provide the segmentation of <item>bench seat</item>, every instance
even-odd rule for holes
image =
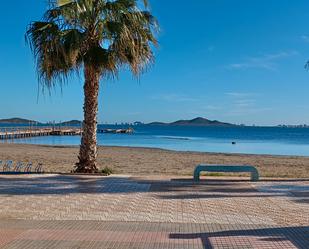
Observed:
[[[251,173],[251,181],[258,181],[259,179],[259,173],[257,169],[255,167],[247,165],[243,166],[223,165],[199,165],[195,168],[194,175],[194,179],[195,181],[199,181],[200,179],[200,173],[203,172],[221,172],[228,173],[226,172],[239,173],[247,173],[245,172]]]

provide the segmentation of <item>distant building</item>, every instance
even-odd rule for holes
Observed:
[[[278,127],[285,128],[309,128],[309,125],[305,124],[299,125],[288,125],[280,124],[282,125],[278,125]]]
[[[133,123],[134,126],[143,125],[144,123],[137,121]]]

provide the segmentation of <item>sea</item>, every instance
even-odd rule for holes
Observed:
[[[243,127],[239,126],[231,127],[201,127],[179,126],[158,126],[140,125],[133,126],[134,134],[98,134],[98,144],[104,146],[122,146],[137,147],[158,148],[179,151],[187,151],[225,153],[260,154],[271,155],[309,156],[309,128],[264,127]],[[59,146],[76,146],[80,144],[80,136],[48,136],[44,137],[35,137],[23,139],[7,140],[0,140],[1,143],[12,143],[33,144]],[[127,128],[127,126],[103,125],[99,125],[99,129],[112,128],[110,129]],[[0,126],[16,126],[16,124],[12,125],[5,124]]]

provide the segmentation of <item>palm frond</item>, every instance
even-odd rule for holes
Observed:
[[[46,11],[42,21],[36,22],[32,22],[29,26],[26,35],[35,58],[40,82],[47,87],[52,87],[58,82],[63,82],[73,73],[78,71],[82,65],[86,63],[92,65],[102,76],[111,75],[117,75],[121,68],[128,65],[134,75],[138,75],[150,64],[154,61],[152,48],[158,44],[155,35],[158,29],[158,23],[148,10],[148,1],[143,1],[145,9],[139,9],[139,0],[51,0],[49,10]]]
[[[27,38],[33,53],[36,60],[39,81],[49,88],[53,86],[57,80],[64,82],[66,78],[70,75],[70,73],[78,67],[79,46],[80,38],[76,30],[72,31],[68,30],[66,31],[62,31],[57,24],[50,22],[34,22],[29,25],[27,33]]]

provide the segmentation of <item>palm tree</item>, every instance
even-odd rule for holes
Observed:
[[[157,22],[148,9],[148,0],[130,0],[54,0],[49,3],[49,7],[42,20],[30,23],[26,35],[27,40],[35,57],[39,82],[49,89],[53,87],[58,83],[63,84],[74,73],[83,70],[84,78],[84,114],[83,131],[78,160],[73,171],[81,173],[93,173],[98,171],[96,162],[97,154],[97,120],[99,83],[101,79],[106,79],[117,76],[121,68],[128,66],[134,75],[138,76],[153,59],[152,46],[158,44],[154,34],[157,29]]]

